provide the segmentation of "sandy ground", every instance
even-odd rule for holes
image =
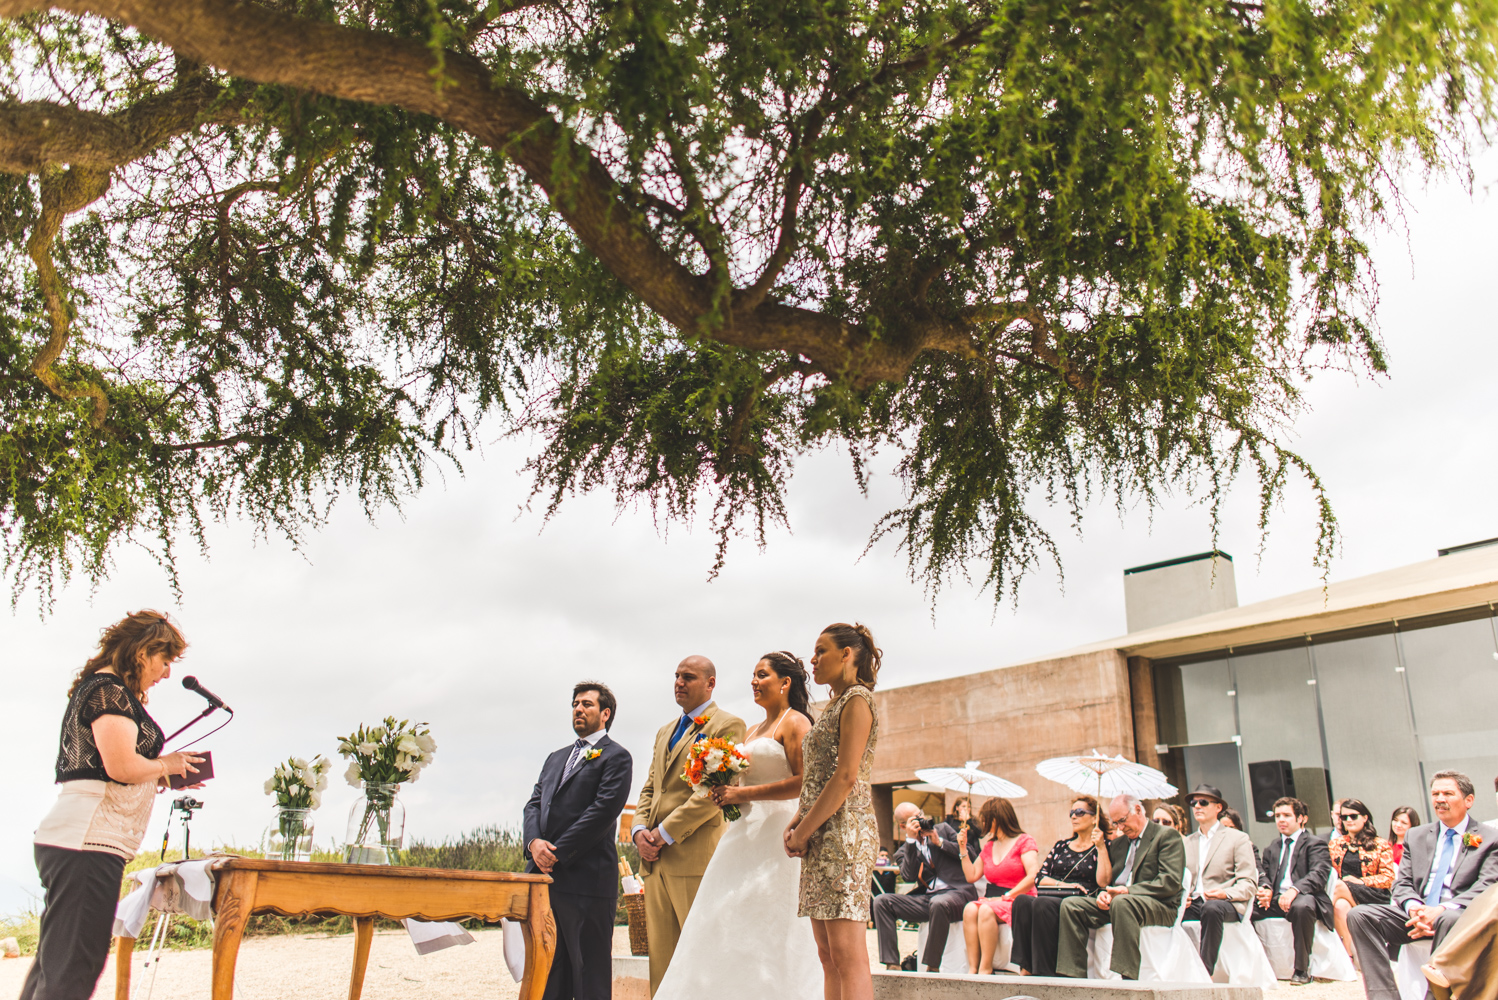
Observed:
[[[474,945],[448,949],[424,957],[417,955],[404,932],[379,932],[374,937],[363,993],[366,1000],[510,1000],[518,997],[518,989],[504,965],[500,933],[496,930],[477,931]],[[353,947],[352,935],[334,937],[286,936],[247,939],[241,947],[236,976],[236,1000],[345,1000],[348,994],[348,979]],[[211,952],[206,950],[165,952],[152,985],[150,971],[142,971],[143,955],[135,956],[135,1000],[208,1000]],[[1361,983],[1317,983],[1297,989],[1284,985],[1275,993],[1289,1000],[1363,1000]],[[31,963],[30,958],[0,961],[0,998],[17,996]],[[94,995],[101,1000],[113,998],[114,966],[112,958]],[[618,928],[615,941],[615,954],[628,954],[627,930]],[[902,954],[915,950],[916,934],[901,932]],[[870,954],[876,954],[873,931],[869,935]]]

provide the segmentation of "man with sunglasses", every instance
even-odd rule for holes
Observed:
[[[1259,885],[1253,918],[1255,923],[1267,919],[1287,919],[1293,928],[1294,961],[1291,985],[1305,985],[1311,982],[1309,965],[1317,920],[1333,930],[1333,909],[1326,888],[1331,866],[1328,843],[1304,829],[1309,817],[1307,804],[1297,798],[1283,797],[1273,803],[1273,816],[1280,835],[1261,855]]]
[[[1216,966],[1225,923],[1239,920],[1253,900],[1257,884],[1257,873],[1251,841],[1247,835],[1220,822],[1226,804],[1217,788],[1201,783],[1191,794],[1188,803],[1198,830],[1185,838],[1186,865],[1191,877],[1189,902],[1182,919],[1199,921],[1200,927],[1200,955],[1204,966],[1210,973]]]

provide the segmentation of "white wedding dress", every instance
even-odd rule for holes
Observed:
[[[795,799],[741,804],[742,817],[728,825],[705,872],[669,967],[653,1000],[699,1000],[713,996],[737,996],[770,1000],[820,1000],[823,994],[823,978],[809,919],[797,917],[801,860],[786,856],[782,834],[794,815],[798,803]],[[750,786],[783,780],[793,775],[783,748],[772,736],[747,741],[742,748],[750,758],[750,765],[740,776],[740,785]]]

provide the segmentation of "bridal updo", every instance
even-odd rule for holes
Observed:
[[[875,687],[882,660],[882,650],[878,648],[870,630],[861,623],[854,624],[836,623],[823,629],[822,634],[830,636],[839,648],[853,650],[856,669],[856,682],[871,690]]]
[[[764,654],[760,659],[768,664],[777,675],[790,681],[788,696],[790,707],[804,715],[810,721],[814,721],[811,709],[808,672],[802,659],[787,651],[782,650]]]

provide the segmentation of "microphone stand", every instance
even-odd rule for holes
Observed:
[[[205,718],[213,712],[217,710],[218,706],[210,704],[205,710],[171,735],[166,737],[163,742],[163,746]],[[233,715],[232,709],[228,714]]]

